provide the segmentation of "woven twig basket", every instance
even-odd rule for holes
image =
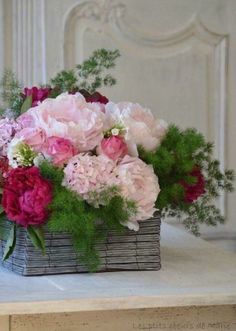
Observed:
[[[159,215],[151,219],[139,222],[140,226],[140,230],[136,232],[128,230],[123,234],[110,233],[106,241],[97,245],[98,252],[101,258],[101,264],[98,271],[146,270],[158,270],[161,268],[160,257],[160,227],[161,221]],[[17,273],[25,276],[54,274],[71,273],[78,273],[87,272],[85,266],[81,264],[74,250],[71,239],[69,234],[64,233],[58,234],[54,234],[46,231],[45,235],[46,243],[46,256],[42,255],[41,251],[35,249],[27,235],[27,232],[22,228],[17,231],[17,237],[16,246],[13,254],[7,261],[3,262],[3,266]],[[5,247],[5,241],[0,241],[0,255],[2,255]]]

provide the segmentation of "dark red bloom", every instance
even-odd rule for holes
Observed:
[[[183,187],[185,191],[185,197],[184,195],[185,202],[190,203],[191,203],[196,200],[202,195],[205,193],[205,180],[200,168],[199,167],[195,167],[191,172],[189,175],[189,176],[194,177],[196,178],[196,182],[194,184],[190,184],[183,180],[180,182]]]
[[[5,181],[3,190],[2,203],[3,209],[4,209],[9,220],[13,221],[22,226],[27,227],[30,225],[39,225],[45,222],[48,217],[48,205],[52,199],[52,188],[50,183],[42,177],[37,167],[33,167],[29,168],[18,168],[10,170]]]
[[[51,88],[40,88],[33,86],[35,87],[29,88],[24,88],[24,95],[25,97],[32,96],[32,107],[33,107],[37,106],[39,102],[41,102],[47,98],[48,98],[51,91]]]
[[[86,102],[96,102],[104,104],[107,104],[109,101],[106,97],[102,95],[98,92],[96,92],[90,95],[86,96],[85,95]]]
[[[7,175],[7,173],[9,170],[9,166],[8,159],[5,157],[0,157],[0,187],[3,187],[4,181]]]

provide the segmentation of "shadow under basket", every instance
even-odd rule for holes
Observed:
[[[160,229],[161,221],[158,214],[154,218],[139,222],[140,228],[138,232],[132,231],[127,229],[123,234],[118,234],[111,232],[105,242],[97,244],[97,249],[101,258],[101,263],[97,271],[102,272],[108,271],[141,270],[158,270],[161,268],[160,255]],[[70,235],[66,233],[55,234],[45,230],[46,255],[42,255],[41,251],[34,248],[24,228],[19,228],[17,232],[17,237],[15,250],[8,260],[1,263],[4,267],[18,274],[26,276],[72,273],[82,273],[87,272],[86,268],[79,260],[74,250]],[[2,257],[6,242],[0,240],[0,254]]]

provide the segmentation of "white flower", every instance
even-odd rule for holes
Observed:
[[[113,128],[111,131],[112,135],[116,136],[119,135],[120,131],[118,128]]]
[[[39,167],[42,162],[45,161],[45,156],[44,158],[43,154],[40,153],[34,158],[33,163],[35,166]]]
[[[7,153],[7,157],[9,161],[9,165],[13,168],[17,168],[18,166],[17,158],[16,155],[18,151],[18,148],[21,143],[23,143],[23,138],[16,138],[16,137],[12,139],[8,146]]]
[[[36,158],[37,154],[32,148],[23,141],[23,138],[20,138],[14,137],[8,146],[7,155],[9,161],[9,165],[13,168],[17,168],[19,166],[32,166],[34,163],[34,159]]]
[[[120,123],[126,128],[125,139],[129,148],[129,154],[133,156],[138,156],[137,146],[143,146],[144,149],[148,151],[152,151],[156,149],[159,145],[165,134],[168,126],[166,122],[160,119],[156,119],[152,113],[149,109],[144,108],[138,104],[136,104],[125,102],[117,104],[110,102],[106,105],[105,117],[106,116],[105,124],[106,130],[113,126],[116,126],[117,123]]]

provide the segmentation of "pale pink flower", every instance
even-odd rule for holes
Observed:
[[[131,157],[126,155],[118,165],[117,168],[118,179],[120,184],[122,195],[126,198],[135,202],[137,209],[137,214],[129,222],[124,224],[133,230],[139,230],[138,220],[145,220],[152,217],[155,211],[155,203],[157,199],[160,189],[157,176],[155,174],[152,166],[145,163],[140,159],[136,157]]]
[[[81,197],[86,200],[93,205],[92,194],[93,192],[99,193],[103,191],[112,186],[117,185],[118,181],[117,182],[116,174],[115,163],[110,159],[104,155],[96,156],[82,153],[77,155],[70,159],[67,165],[64,170],[64,178],[63,185],[75,192]]]
[[[38,152],[42,152],[46,141],[46,136],[45,131],[38,127],[32,127],[34,128],[27,127],[29,128],[25,128],[19,131],[16,135],[17,138],[22,138],[23,141],[30,146],[36,151]]]
[[[127,145],[124,140],[123,137],[119,136],[110,136],[112,137],[105,138],[104,137],[100,144],[100,145],[97,149],[97,153],[100,154],[104,154],[114,161],[116,161],[124,156],[128,153],[128,149]]]
[[[47,137],[56,136],[68,139],[82,152],[94,149],[101,141],[103,137],[103,130],[104,114],[100,111],[100,107],[95,103],[87,103],[84,97],[79,93],[73,94],[64,93],[53,99],[47,99],[37,106],[28,110],[25,116],[30,115],[34,122],[29,124],[30,126],[42,128],[46,133]]]
[[[26,128],[33,127],[34,125],[34,118],[27,112],[25,113],[24,113],[17,118],[17,123],[21,126],[19,127]]]
[[[7,155],[7,151],[8,145],[20,127],[18,123],[17,123],[12,119],[7,118],[3,118],[1,119],[0,120],[0,154],[1,156],[5,156]]]
[[[157,120],[149,109],[144,108],[138,104],[135,104],[126,102],[115,104],[110,102],[106,105],[106,109],[105,116],[106,114],[105,125],[106,129],[110,128],[118,123],[122,124],[126,130],[125,138],[127,142],[129,149],[129,154],[133,156],[138,156],[137,146],[143,146],[144,149],[148,151],[152,151],[156,149],[160,144],[166,132],[167,128],[167,124],[165,121],[158,119]]]
[[[59,137],[49,137],[45,146],[44,152],[46,157],[49,157],[52,161],[53,164],[57,166],[61,166],[65,165],[68,161],[70,159],[78,152],[71,142],[67,139],[66,139]]]

